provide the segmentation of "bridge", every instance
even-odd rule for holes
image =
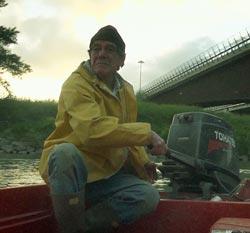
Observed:
[[[250,33],[246,30],[216,45],[174,69],[142,88],[141,93],[146,100],[157,103],[172,104],[179,104],[196,105],[204,107],[243,103],[250,104]]]

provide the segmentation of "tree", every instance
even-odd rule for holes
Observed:
[[[17,44],[17,35],[20,31],[17,31],[15,27],[11,28],[2,26],[0,26],[0,87],[2,87],[6,92],[8,97],[12,96],[12,92],[11,91],[9,82],[4,79],[1,75],[6,72],[11,74],[14,77],[22,78],[21,77],[24,73],[31,72],[31,67],[27,64],[26,64],[22,61],[20,56],[13,54],[9,48],[9,46],[13,44]],[[7,6],[7,4],[5,0],[0,0],[0,8],[3,7]]]

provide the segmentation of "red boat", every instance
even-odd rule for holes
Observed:
[[[183,113],[176,115],[170,128],[167,141],[170,153],[158,168],[162,173],[163,177],[167,177],[170,181],[169,187],[169,191],[161,192],[161,199],[158,207],[156,211],[148,215],[131,225],[119,227],[115,232],[120,233],[239,233],[250,233],[250,180],[241,180],[239,177],[239,168],[237,162],[237,158],[236,147],[231,128],[226,122],[219,118],[205,113]],[[49,188],[45,185],[38,185],[14,188],[8,188],[0,190],[0,233],[57,233],[57,229],[50,197],[49,192]]]
[[[192,233],[207,233],[212,232],[216,233],[223,232],[233,232],[233,230],[239,230],[236,232],[250,232],[250,202],[239,201],[250,197],[250,181],[246,181],[243,189],[235,197],[231,196],[229,202],[229,196],[220,196],[227,201],[183,200],[169,199],[166,193],[161,193],[162,198],[156,211],[132,225],[125,227],[121,227],[117,229],[117,233]],[[57,233],[55,220],[48,187],[45,185],[30,186],[14,188],[0,189],[0,233]],[[216,229],[222,231],[215,231]]]

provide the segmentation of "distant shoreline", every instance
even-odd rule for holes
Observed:
[[[40,159],[41,154],[36,153],[28,154],[12,154],[4,153],[0,153],[0,159]]]

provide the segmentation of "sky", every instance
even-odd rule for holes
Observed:
[[[110,24],[116,27],[126,44],[126,55],[125,66],[118,72],[134,86],[135,91],[139,91],[141,78],[141,88],[144,86],[209,48],[245,30],[250,31],[250,0],[244,0],[69,0],[7,0],[8,6],[0,8],[0,25],[8,27],[16,27],[18,31],[18,44],[11,47],[11,51],[21,57],[23,61],[31,66],[32,72],[23,75],[21,80],[11,77],[7,73],[3,76],[10,82],[14,95],[18,98],[37,100],[58,100],[62,84],[67,78],[79,65],[83,61],[88,59],[88,48],[91,37],[102,27]],[[141,70],[138,61],[142,61]]]

